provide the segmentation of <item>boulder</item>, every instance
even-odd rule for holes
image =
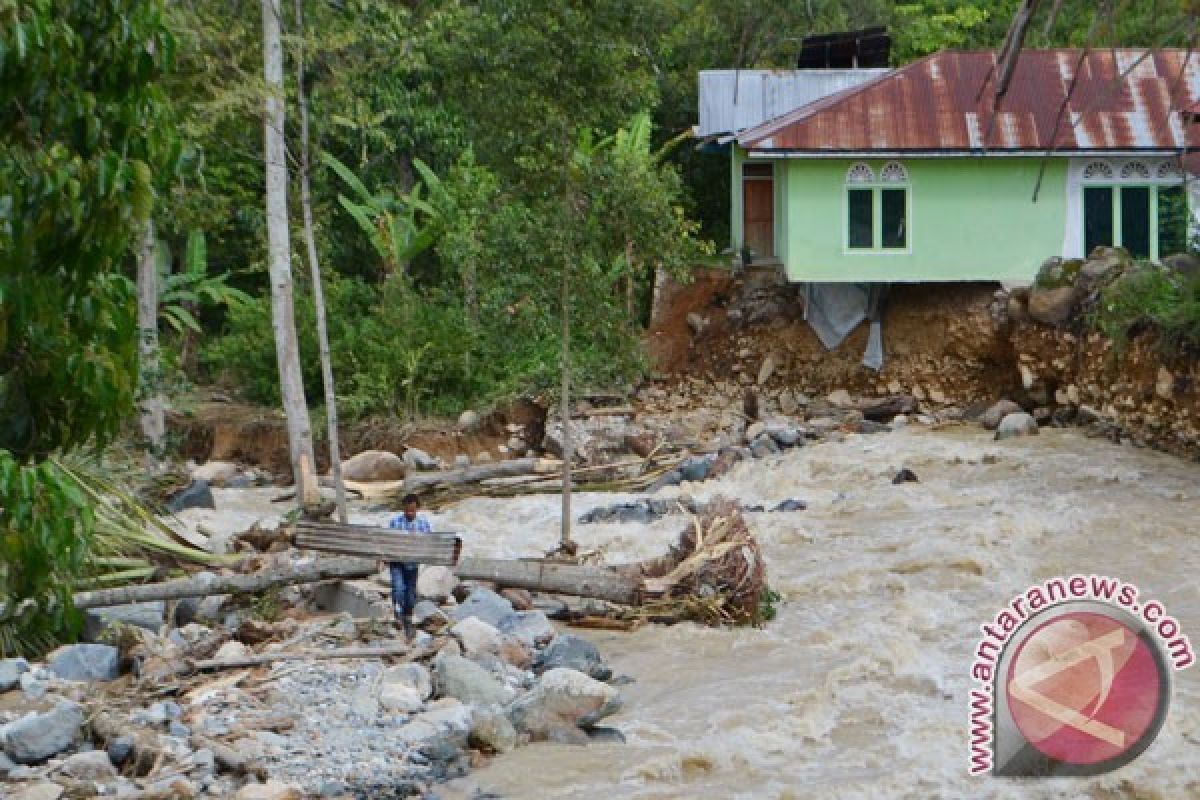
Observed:
[[[1030,295],[1028,306],[1029,315],[1035,320],[1045,325],[1058,327],[1062,325],[1069,319],[1077,297],[1077,290],[1071,286],[1066,287],[1047,289],[1035,289]]]
[[[777,425],[767,425],[766,432],[781,448],[790,448],[796,446],[801,443],[802,436],[800,430],[792,426],[775,424]]]
[[[518,732],[528,734],[534,740],[557,739],[556,733],[564,730],[585,729],[618,710],[621,704],[619,691],[576,670],[556,667],[544,673],[532,690],[511,704],[506,712]],[[570,741],[569,733],[565,738]]]
[[[768,435],[764,434],[757,437],[751,444],[751,452],[755,458],[762,458],[779,453],[780,449],[773,438]]]
[[[832,406],[840,408],[848,408],[855,406],[853,398],[847,390],[843,389],[836,389],[828,394],[826,399]]]
[[[493,627],[498,627],[505,618],[515,613],[512,604],[500,595],[488,589],[478,587],[473,589],[465,600],[450,611],[451,618],[457,621],[461,621],[471,617],[475,617]]]
[[[526,644],[523,640],[512,634],[502,634],[499,641],[495,654],[501,661],[523,671],[528,669],[533,663],[534,659],[533,646]]]
[[[476,412],[472,410],[464,410],[458,417],[457,425],[459,430],[463,432],[474,432],[479,428],[481,421],[480,415]]]
[[[178,513],[189,508],[198,508],[215,509],[215,502],[209,484],[202,480],[194,480],[189,486],[177,493],[166,502],[166,510],[171,513]]]
[[[41,782],[23,787],[10,796],[10,800],[59,800],[64,794],[64,788],[56,783],[48,782]]]
[[[434,660],[434,674],[438,697],[453,697],[468,705],[504,705],[512,700],[514,693],[512,689],[503,685],[477,664],[461,656],[439,654]]]
[[[472,657],[482,654],[496,654],[500,648],[501,640],[501,634],[496,628],[474,617],[468,617],[453,625],[450,631],[459,641],[465,655]]]
[[[1082,266],[1083,262],[1078,259],[1064,259],[1060,257],[1052,257],[1043,262],[1034,282],[1035,290],[1067,288],[1073,286]]]
[[[712,464],[712,460],[706,457],[700,456],[693,456],[684,460],[678,467],[684,481],[698,482],[703,481],[708,477]]]
[[[293,784],[284,783],[274,780],[269,780],[265,783],[259,784],[253,783],[243,786],[234,796],[235,800],[304,800],[305,795],[301,788]]]
[[[689,328],[694,336],[699,336],[708,324],[708,320],[695,312],[689,312],[686,317],[686,321]]]
[[[544,646],[557,636],[557,631],[544,612],[534,611],[518,612],[503,619],[498,627],[502,633],[509,634],[517,638],[530,647]]]
[[[533,600],[532,595],[529,590],[516,588],[508,588],[500,590],[500,596],[509,601],[515,611],[527,611],[533,609]]]
[[[646,490],[648,494],[653,494],[664,488],[678,485],[684,481],[682,472],[677,469],[672,469],[663,474],[650,485]]]
[[[1184,253],[1167,256],[1162,260],[1163,266],[1185,278],[1193,278],[1200,275],[1200,257],[1192,254]]]
[[[908,482],[920,482],[918,477],[910,468],[903,468],[892,478],[892,483],[896,485]]]
[[[596,443],[593,436],[578,421],[571,421],[569,429],[573,460],[586,463],[592,459],[596,447]],[[561,459],[563,455],[563,436],[564,430],[561,420],[555,419],[546,423],[542,445],[542,449]]]
[[[436,459],[426,452],[416,447],[407,447],[402,456],[402,460],[406,468],[418,471],[431,471],[439,469],[440,465]]]
[[[416,715],[408,724],[401,728],[399,734],[402,739],[411,745],[418,746],[423,753],[428,753],[432,749],[440,748],[451,751],[458,750],[466,746],[469,733],[473,725],[475,714],[479,712],[464,704],[456,703],[445,707],[432,709]]]
[[[1008,296],[1007,303],[1007,316],[1009,321],[1015,323],[1020,323],[1027,322],[1030,318],[1028,308],[1028,293],[1019,294],[1014,292]]]
[[[1132,264],[1132,260],[1128,252],[1120,248],[1106,247],[1102,246],[1094,249],[1082,266],[1079,271],[1079,282],[1082,287],[1089,289],[1122,272]]]
[[[589,641],[573,634],[560,634],[541,655],[538,661],[539,670],[544,671],[559,668],[567,668],[579,671],[597,680],[608,680],[613,672],[604,662],[597,648]]]
[[[1164,367],[1160,365],[1156,377],[1155,393],[1161,398],[1165,400],[1171,400],[1174,394],[1175,386],[1175,376],[1168,370]]]
[[[429,699],[433,693],[433,684],[431,675],[426,667],[418,663],[412,662],[388,668],[382,673],[381,685],[396,685],[405,687],[416,691],[422,700]]]
[[[762,422],[756,422],[746,427],[744,436],[745,441],[749,443],[752,442],[766,432],[766,424]]]
[[[807,507],[804,501],[794,498],[788,498],[770,509],[771,512],[790,512],[806,510]]]
[[[62,773],[78,781],[93,782],[102,782],[116,778],[117,772],[107,753],[103,749],[77,753],[68,757],[60,767]]]
[[[116,679],[120,674],[120,656],[117,648],[109,645],[90,643],[84,644],[66,645],[55,650],[47,658],[47,667],[59,678],[72,681],[108,681]]]
[[[488,753],[505,753],[514,749],[518,742],[518,734],[512,723],[503,712],[489,709],[476,713],[468,738],[468,743],[473,747]]]
[[[423,630],[436,632],[441,630],[449,624],[449,617],[436,605],[428,600],[420,600],[413,610],[413,620],[415,625]]]
[[[471,465],[470,457],[465,454],[459,454],[454,457],[454,467],[458,469],[463,469]]]
[[[649,432],[642,432],[640,433],[632,433],[626,434],[623,438],[623,445],[625,449],[643,458],[647,457],[652,453],[659,443],[659,438],[656,434]]]
[[[0,729],[0,740],[6,753],[15,761],[22,764],[39,763],[69,748],[78,736],[84,720],[82,708],[75,703],[63,702],[50,711],[41,713],[32,712]]]
[[[996,429],[995,440],[999,441],[1020,436],[1035,435],[1039,433],[1038,424],[1032,415],[1023,412],[1007,414]]]
[[[1006,399],[1001,399],[985,411],[980,417],[980,422],[985,429],[990,430],[995,430],[999,425],[1002,419],[1009,414],[1023,411],[1022,407],[1013,401]]]
[[[18,686],[21,675],[29,670],[28,662],[22,658],[11,658],[0,660],[0,692],[10,691]]]
[[[239,476],[240,472],[238,465],[227,461],[209,461],[197,467],[191,471],[191,477],[193,481],[203,481],[214,486],[224,486]]]
[[[84,615],[83,639],[95,642],[108,627],[117,624],[128,625],[157,633],[165,621],[165,601],[152,601],[125,605],[93,608],[86,611]]]
[[[129,758],[133,753],[136,743],[136,739],[131,735],[125,734],[116,737],[108,741],[106,751],[109,758],[112,763],[118,766],[122,766]]]
[[[406,474],[406,463],[402,458],[391,452],[383,450],[365,450],[342,462],[342,475],[344,479],[357,482],[375,482],[401,480]]]
[[[459,580],[452,570],[444,566],[432,565],[421,568],[417,582],[417,593],[419,597],[441,602],[452,595],[453,591],[459,585]]]
[[[379,700],[380,706],[391,711],[403,713],[414,713],[421,710],[424,704],[420,693],[414,688],[398,684],[384,684],[380,687]]]

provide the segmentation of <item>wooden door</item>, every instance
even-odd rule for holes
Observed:
[[[773,179],[768,176],[762,177],[745,178],[743,182],[744,192],[743,204],[745,245],[751,249],[757,258],[774,258],[774,198]]]

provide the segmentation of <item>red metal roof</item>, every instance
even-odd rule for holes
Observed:
[[[1200,56],[1181,49],[1089,51],[1082,59],[1080,50],[1023,50],[1007,94],[994,112],[994,51],[946,52],[931,55],[879,78],[808,105],[742,133],[738,143],[751,151],[789,151],[817,153],[893,151],[1115,151],[1200,151],[1200,124],[1188,122],[1183,111],[1200,104]],[[1079,74],[1071,99],[1055,134],[1056,121],[1078,65]]]

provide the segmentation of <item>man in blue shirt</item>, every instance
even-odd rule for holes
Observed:
[[[389,566],[391,575],[391,589],[396,628],[403,628],[406,638],[412,640],[414,633],[412,616],[416,601],[416,591],[419,565],[401,562],[390,562]],[[432,531],[427,518],[418,515],[419,499],[415,494],[408,494],[402,499],[403,513],[393,518],[388,527],[405,534],[427,534]]]

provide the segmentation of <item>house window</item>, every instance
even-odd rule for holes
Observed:
[[[1135,258],[1155,260],[1186,249],[1188,219],[1187,200],[1182,185],[1182,172],[1172,162],[1164,162],[1154,167],[1142,161],[1128,161],[1117,170],[1103,162],[1091,162],[1083,170],[1084,253],[1090,253],[1096,246],[1122,246]]]
[[[878,181],[870,166],[860,162],[851,166],[846,175],[846,250],[882,252],[908,250],[909,200],[908,173],[900,163],[890,162],[880,170]]]

